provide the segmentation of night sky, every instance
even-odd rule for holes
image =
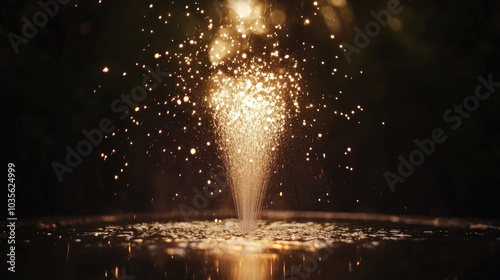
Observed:
[[[263,205],[264,209],[388,213],[392,214],[500,218],[500,87],[494,83],[500,82],[500,2],[492,0],[464,1],[435,1],[401,0],[399,11],[388,26],[379,27],[366,45],[346,57],[347,45],[356,47],[356,34],[374,20],[373,14],[388,9],[388,1],[349,1],[342,9],[333,5],[343,1],[266,1],[265,15],[279,10],[286,15],[280,35],[271,39],[263,35],[251,34],[248,39],[258,52],[276,40],[280,42],[278,49],[298,62],[303,93],[301,113],[289,119],[290,127],[275,160]],[[8,162],[15,163],[17,211],[19,217],[69,216],[176,210],[183,204],[192,206],[195,189],[203,189],[211,173],[223,174],[223,167],[209,111],[204,101],[207,91],[207,79],[214,71],[203,45],[210,44],[214,31],[225,19],[219,12],[225,9],[224,3],[208,1],[198,4],[192,1],[70,1],[57,5],[58,11],[24,41],[12,45],[13,35],[21,36],[26,29],[24,18],[32,22],[36,13],[43,10],[37,1],[4,0],[0,6],[0,53],[2,109],[2,165],[6,177]],[[103,137],[95,136],[91,151],[59,178],[54,171],[54,162],[67,165],[67,146],[76,151],[79,143],[87,139],[82,130],[89,132],[100,128]],[[147,97],[125,110],[123,96],[142,84],[144,75],[150,75]],[[226,188],[206,209],[234,208],[231,193]],[[328,26],[325,14],[332,9],[342,15],[340,30]],[[398,170],[401,159],[408,162],[412,153],[419,166],[402,168],[405,177]],[[427,144],[427,154],[418,151],[415,141]],[[207,32],[196,44],[189,44],[189,38],[199,38],[200,32]],[[197,72],[187,72],[186,56]],[[209,31],[206,24],[210,17],[215,28]],[[155,81],[148,69],[160,73]]]

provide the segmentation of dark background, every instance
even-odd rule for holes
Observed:
[[[492,218],[500,219],[500,135],[499,92],[493,93],[455,132],[443,120],[442,113],[473,93],[478,84],[477,77],[492,74],[495,81],[500,81],[500,2],[492,0],[468,1],[401,1],[405,9],[399,16],[404,26],[399,32],[385,27],[360,54],[353,55],[351,64],[346,62],[338,45],[343,42],[353,43],[353,26],[363,27],[372,19],[369,12],[384,9],[387,1],[349,1],[356,20],[332,41],[319,17],[312,17],[312,1],[281,1],[286,10],[289,36],[282,44],[298,58],[310,58],[301,71],[309,102],[328,105],[328,109],[303,117],[318,120],[313,129],[297,128],[298,140],[289,141],[277,161],[277,173],[271,177],[264,207],[268,209],[339,211]],[[176,17],[187,3],[182,0],[175,4],[152,1],[154,10],[139,1],[71,1],[32,39],[15,54],[7,38],[9,32],[21,33],[23,15],[29,18],[40,9],[36,1],[20,1],[6,0],[0,5],[0,90],[2,98],[2,166],[7,177],[7,162],[16,164],[17,217],[35,217],[177,210],[181,203],[192,205],[193,187],[202,187],[208,176],[195,174],[198,169],[219,171],[223,168],[214,148],[205,150],[198,160],[183,161],[189,149],[177,152],[177,145],[195,146],[213,140],[214,136],[209,126],[198,129],[195,135],[183,133],[182,126],[192,126],[197,122],[181,109],[170,105],[156,105],[156,101],[167,100],[171,93],[176,95],[175,80],[166,78],[154,96],[145,102],[152,108],[135,114],[144,124],[137,128],[110,111],[110,104],[123,93],[140,84],[144,73],[134,62],[155,65],[153,54],[174,48],[188,33],[182,26],[192,24]],[[70,174],[65,174],[63,183],[59,183],[50,165],[54,161],[64,162],[67,144],[73,147],[84,138],[80,130],[97,128],[100,120],[108,116],[120,132],[129,127],[131,131],[105,140]],[[406,157],[415,148],[414,139],[428,138],[436,127],[444,128],[449,138],[403,183],[398,183],[392,193],[383,175],[386,170],[396,173],[399,155]],[[209,203],[211,208],[233,208],[230,195],[226,192]],[[164,26],[153,20],[153,16],[170,10],[178,24]],[[348,121],[332,111],[349,112],[359,105],[365,109]],[[144,137],[145,132],[160,128],[169,133],[152,140]],[[179,110],[177,118],[157,117],[156,111]],[[113,176],[123,166],[124,156],[129,165],[116,181]],[[300,15],[309,15],[312,21],[311,27],[304,27]],[[112,149],[117,149],[116,155],[103,162],[100,153],[109,154]],[[169,72],[176,63],[163,61],[159,65]],[[303,159],[310,146],[314,147],[310,163]],[[216,16],[213,5],[209,2],[203,5],[210,14]],[[301,47],[302,40],[316,46],[313,50]],[[163,148],[175,152],[175,156],[161,154]],[[199,89],[193,95],[202,101],[203,91]],[[155,35],[140,32],[142,28],[155,30]],[[106,75],[101,72],[105,64],[112,70]],[[331,77],[331,68],[339,68],[339,74]],[[343,155],[347,147],[353,148],[348,156]],[[321,140],[313,138],[319,133],[325,135]],[[353,171],[346,171],[345,165],[354,167]],[[136,143],[132,149],[128,143],[132,140]],[[201,54],[197,59],[207,61]]]

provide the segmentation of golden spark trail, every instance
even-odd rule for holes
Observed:
[[[219,72],[211,78],[211,92],[209,103],[212,110],[215,126],[227,171],[238,216],[242,221],[242,229],[245,233],[252,229],[259,214],[260,208],[276,153],[285,131],[288,116],[287,99],[296,95],[299,89],[296,76],[288,74],[277,74],[262,70],[262,66],[251,65],[246,69],[244,64],[236,75],[230,76]]]
[[[277,151],[284,137],[288,117],[298,111],[298,103],[300,74],[296,72],[297,62],[288,55],[281,57],[278,49],[279,43],[272,39],[277,33],[269,33],[271,28],[267,24],[264,4],[256,0],[227,0],[228,12],[225,22],[217,30],[207,50],[214,74],[210,77],[209,92],[207,99],[212,116],[220,150],[227,174],[238,216],[242,222],[242,231],[247,232],[252,229],[258,216]],[[271,44],[260,52],[255,49],[250,36],[266,36]]]

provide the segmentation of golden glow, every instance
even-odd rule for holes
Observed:
[[[320,12],[326,25],[332,34],[338,34],[342,32],[342,29],[344,29],[352,23],[354,19],[354,15],[349,5],[346,0],[328,0],[317,5]]]
[[[345,6],[346,4],[346,0],[328,0],[332,5],[340,8]]]
[[[262,253],[246,253],[231,255],[225,255],[220,258],[221,263],[220,264],[221,270],[230,275],[230,279],[242,280],[263,279],[271,279],[273,274],[272,268],[277,262],[278,257],[276,254],[266,253]]]
[[[267,20],[264,16],[264,5],[258,1],[254,0],[228,0],[229,11],[228,15],[210,44],[209,51],[209,57],[210,61],[213,65],[217,65],[232,57],[237,53],[248,48],[248,36],[252,34],[256,34],[260,35],[268,33],[269,30],[266,23]]]
[[[252,13],[252,8],[249,3],[241,2],[237,2],[239,3],[235,3],[232,7],[233,9],[236,13],[239,18],[248,18]]]
[[[236,22],[240,24],[251,25],[259,23],[263,20],[263,4],[256,0],[228,0],[228,5],[230,9],[230,13],[229,14],[231,21]]]

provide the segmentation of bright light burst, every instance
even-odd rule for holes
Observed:
[[[247,232],[253,228],[255,221],[258,216],[263,196],[265,191],[276,152],[282,141],[289,115],[296,111],[298,103],[296,99],[300,92],[299,80],[301,75],[297,73],[288,73],[286,69],[268,69],[276,72],[267,72],[269,65],[261,59],[257,59],[249,64],[244,62],[234,71],[232,76],[227,75],[220,71],[211,78],[209,105],[213,112],[213,116],[224,160],[238,215],[242,222],[242,231]]]

